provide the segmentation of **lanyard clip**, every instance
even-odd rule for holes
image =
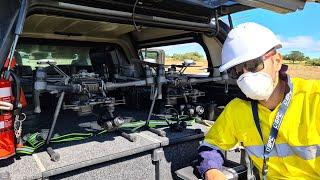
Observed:
[[[269,159],[269,158],[264,157],[263,161],[262,174],[264,177],[266,176],[268,172],[268,168],[267,163]]]

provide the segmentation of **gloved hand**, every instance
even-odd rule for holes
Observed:
[[[208,170],[205,174],[205,179],[208,180],[225,180],[227,179],[225,175],[220,171],[216,169],[212,169]]]

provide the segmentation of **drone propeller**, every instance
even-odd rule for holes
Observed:
[[[202,68],[198,70],[213,70],[220,67],[221,66],[215,66],[213,67]]]
[[[188,65],[183,65],[185,64],[177,65],[174,64],[170,65],[165,65],[165,67],[176,67],[180,68],[191,67],[202,67],[202,66]]]
[[[202,67],[200,66],[193,65],[196,63],[192,64],[183,64],[185,63],[179,64],[174,64],[168,65],[160,64],[148,61],[146,61],[138,59],[132,59],[132,61],[140,64],[147,65],[151,67],[157,67],[161,65],[163,65],[165,67],[175,67],[179,68],[192,67]]]

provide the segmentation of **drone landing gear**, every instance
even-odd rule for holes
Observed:
[[[152,97],[152,101],[150,109],[148,115],[147,119],[144,125],[139,127],[134,130],[135,131],[147,130],[153,133],[158,135],[159,136],[164,137],[166,136],[166,132],[162,130],[154,128],[150,126],[150,121],[154,107],[156,99],[157,99],[158,93],[158,88],[156,88]]]
[[[127,123],[130,123],[132,119],[131,117],[126,118],[120,117],[113,117],[113,115],[111,111],[110,112],[108,107],[107,110],[108,112],[104,115],[100,115],[98,119],[98,124],[104,129],[108,132],[115,132],[128,140],[132,142],[134,142],[138,139],[137,138],[135,135],[127,133],[124,131],[120,129],[120,126]],[[105,117],[106,115],[110,117],[107,119],[101,117]]]
[[[108,119],[108,121],[103,122],[102,127],[108,132],[115,132],[128,140],[132,142],[135,142],[137,138],[135,135],[129,134],[119,129],[122,124],[128,123],[133,119],[131,118],[130,118],[113,117],[114,105],[109,105],[111,106],[107,106],[107,111],[109,115],[113,118]],[[64,99],[65,93],[66,92],[62,91],[58,100],[54,114],[53,119],[46,141],[45,145],[47,153],[48,153],[52,161],[56,162],[60,160],[60,155],[56,152],[54,151],[50,145],[51,140],[58,116],[60,112],[62,104]]]
[[[54,151],[50,145],[50,143],[52,136],[56,123],[63,101],[65,94],[65,93],[66,92],[62,91],[58,100],[54,114],[53,121],[50,128],[49,133],[46,139],[46,145],[45,143],[46,150],[49,155],[51,159],[51,160],[55,162],[60,160],[60,155],[58,153]]]
[[[154,95],[153,97],[151,106],[149,112],[148,117],[146,123],[144,127],[148,130],[158,135],[159,136],[164,137],[166,136],[166,132],[162,130],[156,129],[149,126],[150,120],[154,107],[156,99],[158,95],[158,89],[159,88],[155,89]]]

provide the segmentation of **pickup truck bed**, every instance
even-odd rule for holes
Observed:
[[[135,133],[137,137],[137,142],[131,142],[115,133],[101,134],[85,140],[55,144],[52,144],[53,149],[60,154],[60,161],[56,162],[51,161],[49,156],[46,151],[41,151],[29,156],[23,156],[20,160],[15,159],[12,161],[0,161],[1,168],[0,173],[6,171],[10,173],[11,179],[39,179],[43,178],[58,179],[132,179],[172,179],[174,175],[174,171],[184,167],[194,160],[199,142],[208,128],[203,125],[195,123],[182,132],[172,132],[167,128],[163,128],[167,133],[166,137],[161,137],[149,131],[143,131]],[[93,117],[78,118],[69,113],[64,112],[58,120],[55,132],[61,134],[84,131],[84,128],[79,128],[78,124],[86,122],[94,121]],[[196,132],[195,129],[200,129],[200,132]]]

